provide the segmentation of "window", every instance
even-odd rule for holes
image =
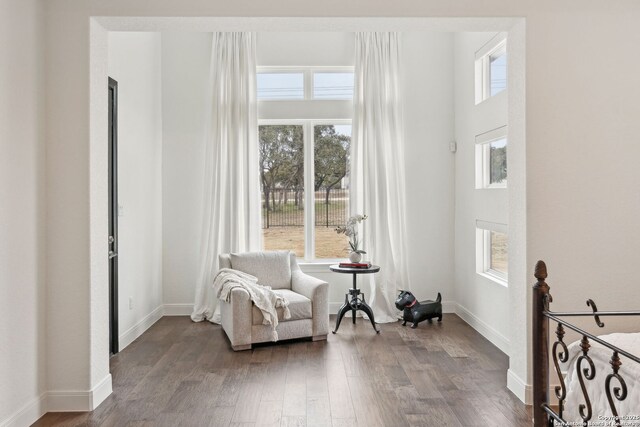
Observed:
[[[506,188],[507,184],[507,128],[505,126],[476,136],[476,189],[491,188]]]
[[[353,99],[354,85],[354,72],[313,72],[313,99]]]
[[[298,99],[304,99],[304,76],[303,72],[261,72],[257,74],[257,100],[268,100],[287,99],[291,100]]]
[[[297,257],[309,260],[344,258],[348,253],[348,239],[343,235],[338,235],[335,231],[336,226],[344,224],[349,216],[349,158],[351,138],[351,125],[349,121],[317,122],[310,120],[296,120],[289,124],[264,123],[259,126],[260,176],[261,181],[263,242],[265,250],[292,250]]]
[[[482,221],[476,221],[477,257],[477,273],[506,286],[508,279],[508,247],[507,226],[503,224],[494,223]]]
[[[489,88],[490,96],[494,96],[500,92],[506,89],[507,78],[506,45],[502,45],[501,49],[489,55]]]
[[[304,237],[304,209],[305,205],[304,190],[304,130],[302,125],[261,125],[259,130],[260,178],[261,183],[263,236],[265,249],[272,250],[292,250],[297,257],[304,258],[305,254]]]
[[[479,50],[476,53],[475,69],[476,93],[476,104],[477,104],[503,91],[507,88],[507,63],[506,40],[506,33],[500,33]]]
[[[352,67],[287,67],[283,68],[267,67],[259,67],[257,73],[257,99],[261,101],[286,100],[352,100],[354,89],[354,73]]]
[[[349,216],[349,166],[351,135],[351,124],[334,125],[330,124],[315,124],[313,128],[314,136],[314,200],[315,214],[314,235],[315,258],[344,258],[349,253],[348,239],[345,235],[335,233],[336,226],[345,224]]]
[[[351,139],[351,120],[354,85],[353,67],[259,67],[257,79],[260,157],[260,171],[262,198],[262,223],[264,248],[268,250],[293,250],[298,257],[307,261],[344,258],[348,255],[348,238],[335,232],[336,226],[345,224],[349,215],[349,163]]]

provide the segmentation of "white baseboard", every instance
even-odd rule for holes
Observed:
[[[91,406],[92,410],[96,409],[99,405],[111,395],[112,391],[112,377],[109,373],[105,378],[92,389],[91,394]]]
[[[98,407],[112,392],[112,381],[111,374],[109,374],[92,389],[88,391],[49,391],[47,394],[47,412],[85,412],[92,411]]]
[[[442,301],[442,307],[443,313],[457,313],[457,308],[458,304],[453,301]]]
[[[335,315],[343,304],[345,302],[330,302],[329,305],[329,314],[331,315]]]
[[[510,369],[507,372],[507,388],[519,399],[524,403],[528,405],[532,405],[532,389],[531,385],[529,385]]]
[[[30,426],[47,412],[47,393],[44,393],[29,402],[16,412],[4,420],[0,420],[0,427],[17,427]]]
[[[193,304],[188,304],[164,304],[164,316],[190,316],[193,311]]]
[[[486,338],[503,352],[508,355],[510,351],[510,344],[508,338],[507,338],[492,327],[480,319],[464,307],[459,304],[456,304],[456,314],[478,332]]]
[[[119,337],[119,350],[121,351],[125,348],[141,335],[163,316],[164,312],[164,306],[160,305],[136,324],[123,333]]]

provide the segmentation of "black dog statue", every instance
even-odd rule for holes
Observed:
[[[429,300],[418,302],[413,294],[408,291],[401,291],[395,302],[395,304],[398,310],[403,310],[403,326],[405,326],[407,322],[411,322],[411,328],[416,328],[421,321],[428,320],[430,323],[433,318],[438,317],[439,323],[442,319],[442,312],[441,295],[439,292],[435,301]]]

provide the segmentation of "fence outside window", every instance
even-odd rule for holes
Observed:
[[[262,194],[262,229],[268,229],[274,227],[304,227],[304,189],[276,189],[269,194],[269,204],[265,200],[265,193]],[[322,189],[315,192],[315,227],[335,227],[345,224],[348,218],[349,189],[333,189],[328,192]]]

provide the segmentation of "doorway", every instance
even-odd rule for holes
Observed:
[[[117,135],[118,123],[117,119],[118,99],[118,82],[109,77],[108,82],[108,199],[108,240],[109,250],[108,254],[109,266],[109,350],[111,356],[119,352],[118,327],[118,209],[117,184]]]

